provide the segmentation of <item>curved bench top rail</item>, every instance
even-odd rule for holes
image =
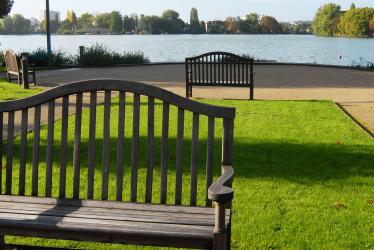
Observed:
[[[194,57],[189,57],[185,59],[188,60],[194,60],[199,59],[210,56],[215,55],[222,55],[224,56],[236,58],[243,61],[251,62],[255,61],[251,58],[249,58],[237,55],[229,52],[225,52],[215,51],[216,52],[211,52],[202,54]]]
[[[134,93],[155,98],[181,108],[188,111],[208,116],[219,118],[235,118],[235,108],[216,106],[202,103],[187,99],[164,89],[146,84],[137,82],[132,82],[123,80],[107,79],[101,79],[99,80],[88,80],[71,83],[53,88],[39,94],[26,98],[12,101],[0,102],[0,112],[8,112],[21,110],[42,104],[52,100],[66,96],[84,92],[97,91],[121,91]]]

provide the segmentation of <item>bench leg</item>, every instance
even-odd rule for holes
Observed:
[[[5,239],[4,235],[0,235],[0,250],[5,250]]]
[[[190,85],[186,84],[186,98],[189,99],[189,93],[190,95],[189,90],[189,86]]]
[[[33,75],[33,80],[34,86],[37,85],[36,78],[36,74],[34,70]]]
[[[18,84],[21,85],[22,85],[22,78],[21,74],[18,74]]]
[[[224,233],[215,233],[214,236],[213,246],[213,250],[226,250],[230,249],[228,247],[227,240],[227,236],[226,232],[222,232]]]

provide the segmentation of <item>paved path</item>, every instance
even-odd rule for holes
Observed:
[[[304,66],[274,65],[255,65],[255,99],[290,100],[321,100],[319,99],[331,100],[339,103],[358,120],[365,126],[374,132],[374,72],[360,71],[347,69]],[[42,71],[38,72],[38,82],[43,83],[42,85],[50,87],[74,81],[90,79],[107,78],[124,79],[132,81],[139,81],[161,86],[179,94],[184,95],[185,72],[184,65],[154,65],[150,66],[118,67],[105,68],[63,69],[65,70]],[[209,98],[223,98],[244,99],[248,98],[249,91],[235,88],[208,88],[194,88],[193,92],[194,97]]]

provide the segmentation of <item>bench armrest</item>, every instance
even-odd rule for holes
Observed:
[[[231,201],[233,198],[233,189],[228,185],[231,185],[234,175],[234,171],[232,166],[222,166],[222,176],[208,188],[208,198],[213,201],[219,203],[225,203]]]

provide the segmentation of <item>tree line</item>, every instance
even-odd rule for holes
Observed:
[[[113,11],[109,13],[99,13],[97,14],[85,13],[78,17],[73,10],[67,12],[66,19],[62,21],[54,20],[50,21],[52,33],[65,34],[168,34],[238,34],[286,34],[288,33],[301,34],[311,33],[311,22],[278,22],[277,19],[271,16],[261,16],[255,13],[248,14],[244,18],[238,17],[229,17],[222,21],[217,20],[205,22],[199,20],[198,12],[196,8],[192,8],[189,22],[184,22],[180,17],[179,13],[173,10],[167,10],[163,12],[161,16],[153,15],[140,15],[134,14],[122,16],[119,11]],[[27,19],[18,13],[11,16],[8,15],[0,20],[0,33],[5,34],[9,34],[42,33],[46,31],[46,25],[45,21],[39,22],[35,18]]]
[[[349,10],[342,10],[341,6],[333,3],[329,3],[324,5],[320,7],[315,16],[312,25],[313,30],[316,35],[325,36],[337,36],[360,37],[374,37],[374,8],[364,7],[366,8],[358,8],[353,4],[351,5]]]

